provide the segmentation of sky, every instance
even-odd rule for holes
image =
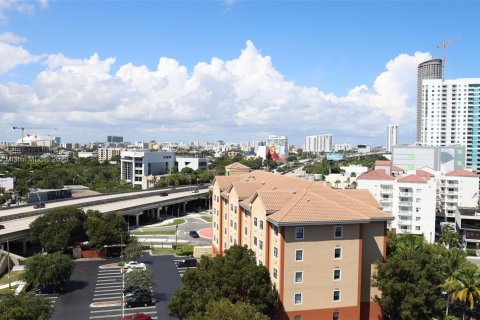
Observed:
[[[399,143],[411,143],[415,138],[416,108],[416,69],[418,64],[433,57],[441,59],[442,51],[436,46],[443,40],[461,38],[447,48],[446,78],[480,78],[478,18],[480,2],[475,1],[218,1],[31,1],[0,0],[0,142],[20,139],[20,130],[13,130],[13,126],[26,127],[25,133],[51,134],[61,137],[63,142],[82,142],[105,141],[107,135],[120,135],[127,141],[159,141],[186,142],[198,140],[238,142],[265,139],[268,134],[287,135],[290,143],[302,146],[305,136],[332,133],[334,143],[385,145],[387,124],[399,124]]]

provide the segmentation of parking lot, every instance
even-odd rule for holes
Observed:
[[[122,276],[121,269],[117,267],[111,268],[99,268],[92,303],[90,306],[90,314],[89,319],[119,319],[122,315]],[[154,319],[158,319],[157,313],[155,305],[151,306],[134,308],[123,308],[123,315],[130,315],[139,312],[150,315]]]

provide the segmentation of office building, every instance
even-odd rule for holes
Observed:
[[[379,209],[378,203],[367,190],[336,190],[321,182],[310,181],[259,171],[254,171],[242,175],[216,176],[212,190],[213,228],[212,250],[214,254],[222,254],[233,245],[247,246],[255,252],[257,263],[263,265],[269,270],[271,279],[278,291],[281,314],[279,319],[330,319],[371,320],[381,318],[381,310],[373,298],[381,293],[370,284],[374,262],[386,258],[386,224],[394,217]]]
[[[437,171],[445,172],[465,169],[466,164],[465,161],[465,148],[459,145],[453,146],[427,146],[405,145],[398,145],[393,147],[392,156],[392,165],[408,170],[415,170],[427,167]]]
[[[392,152],[393,147],[398,143],[398,126],[396,125],[388,125],[387,128],[387,138],[386,151],[388,152]]]
[[[424,108],[424,112],[422,120],[422,144],[426,146],[439,146],[460,145],[466,147],[466,167],[478,171],[480,168],[479,156],[480,98],[480,78],[463,78],[465,79],[445,80],[423,80],[422,93],[421,100]]]
[[[344,143],[345,144],[335,144],[334,146],[334,150],[335,152],[344,151],[350,151],[352,150],[352,146],[353,145]]]
[[[325,134],[321,135],[308,136],[305,138],[304,151],[305,152],[311,152],[315,153],[326,152],[332,152],[333,150],[333,146],[332,142],[333,138],[332,134]]]
[[[121,179],[134,185],[142,186],[142,188],[147,188],[146,184],[141,182],[146,179],[146,176],[157,176],[169,173],[171,169],[173,169],[175,165],[175,152],[160,152],[138,151],[121,151]]]
[[[179,172],[181,172],[183,168],[189,168],[193,170],[196,170],[201,169],[207,171],[208,169],[208,162],[205,158],[183,157],[176,157],[175,160],[175,165],[177,168]]]
[[[418,65],[417,72],[417,128],[416,141],[421,141],[422,133],[422,121],[424,113],[424,109],[425,105],[422,101],[422,84],[423,80],[428,79],[443,79],[442,60],[440,59],[432,59],[424,62]]]
[[[107,136],[107,142],[110,143],[123,143],[123,137],[121,136]]]

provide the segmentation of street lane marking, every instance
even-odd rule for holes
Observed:
[[[119,291],[119,288],[115,288],[113,289],[109,289],[95,290],[95,292],[100,292],[115,291]]]
[[[144,307],[130,308],[126,309],[128,308],[124,309],[129,311],[129,312],[134,309],[136,313],[137,312],[146,309],[147,309],[147,311],[143,313],[149,312],[148,311],[148,309],[154,309],[157,307],[153,306],[147,306],[149,307]],[[121,309],[119,306],[117,309],[101,310],[90,311],[92,312],[90,313],[99,313],[115,311],[121,311]],[[155,312],[150,312],[153,313]]]

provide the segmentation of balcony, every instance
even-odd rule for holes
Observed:
[[[413,192],[401,192],[398,194],[402,197],[411,197],[413,196]]]
[[[398,214],[400,215],[398,216],[410,216],[412,215],[412,211],[406,210],[400,210]]]
[[[412,201],[400,201],[399,203],[399,207],[411,207],[412,205]]]
[[[380,194],[386,194],[391,195],[393,191],[393,189],[389,188],[384,188],[380,189]]]

